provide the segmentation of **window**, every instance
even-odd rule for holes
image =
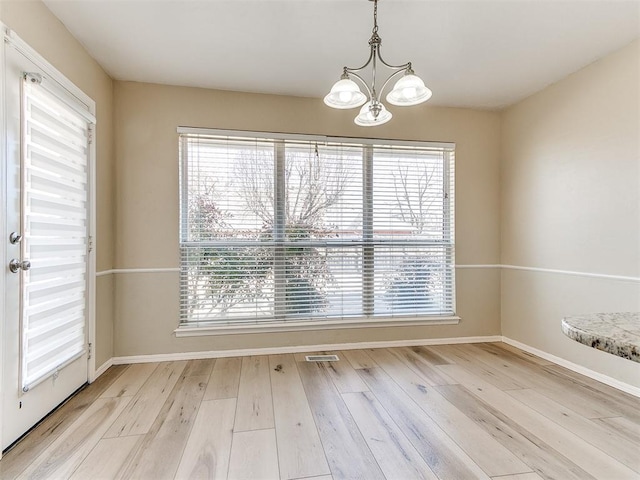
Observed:
[[[394,142],[217,131],[180,128],[181,213],[180,232],[181,267],[181,327],[195,327],[308,322],[374,321],[381,319],[441,318],[454,315],[453,145]]]

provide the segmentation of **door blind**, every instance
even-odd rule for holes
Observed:
[[[25,76],[23,87],[23,141],[22,148],[23,258],[31,261],[31,269],[24,273],[23,284],[21,357],[21,387],[26,391],[84,353],[86,344],[85,319],[87,312],[87,250],[88,228],[87,208],[88,196],[88,156],[90,125],[86,118],[43,86]]]
[[[347,139],[254,136],[235,136],[188,132],[180,134],[181,182],[181,291],[180,304],[181,324],[189,327],[218,324],[261,323],[366,317],[450,316],[455,310],[453,207],[453,147],[432,145],[365,143]]]

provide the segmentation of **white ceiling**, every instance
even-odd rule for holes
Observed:
[[[339,76],[344,65],[359,67],[368,57],[368,41],[372,25],[372,2],[362,0],[43,0],[49,8],[114,79],[123,80],[314,97],[323,97]],[[378,21],[384,57],[389,63],[398,64],[412,61],[416,72],[434,92],[430,104],[465,107],[499,108],[516,102],[621,47],[640,35],[640,1],[593,0],[519,0],[487,1],[380,0]]]

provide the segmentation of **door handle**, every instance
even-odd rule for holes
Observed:
[[[16,273],[21,269],[25,271],[26,271],[30,270],[31,266],[31,264],[29,260],[20,261],[17,259],[12,259],[9,263],[9,268],[12,273]]]

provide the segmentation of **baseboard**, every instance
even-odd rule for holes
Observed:
[[[617,389],[640,398],[640,388],[618,380],[614,378],[592,370],[588,368],[554,355],[543,351],[515,340],[503,336],[502,341],[508,344],[561,366],[580,374],[588,377]]]
[[[400,347],[471,343],[494,342],[502,341],[501,335],[489,336],[462,337],[444,338],[420,339],[389,341],[364,342],[350,343],[275,347],[245,349],[210,351],[186,352],[177,353],[127,356],[114,357],[112,361],[114,365],[140,363],[186,360],[244,356],[301,353],[321,351]]]
[[[564,367],[634,396],[640,397],[640,388],[636,387],[544,351],[504,336],[496,335],[492,336],[459,337],[365,342],[295,346],[209,351],[186,352],[163,354],[140,355],[113,357],[96,370],[96,379],[112,365],[173,361],[258,355],[301,353],[322,351],[401,347],[493,342],[503,342]]]
[[[109,368],[113,365],[114,365],[114,358],[111,358],[105,362],[97,369],[96,369],[93,381],[94,381],[105,372]]]

